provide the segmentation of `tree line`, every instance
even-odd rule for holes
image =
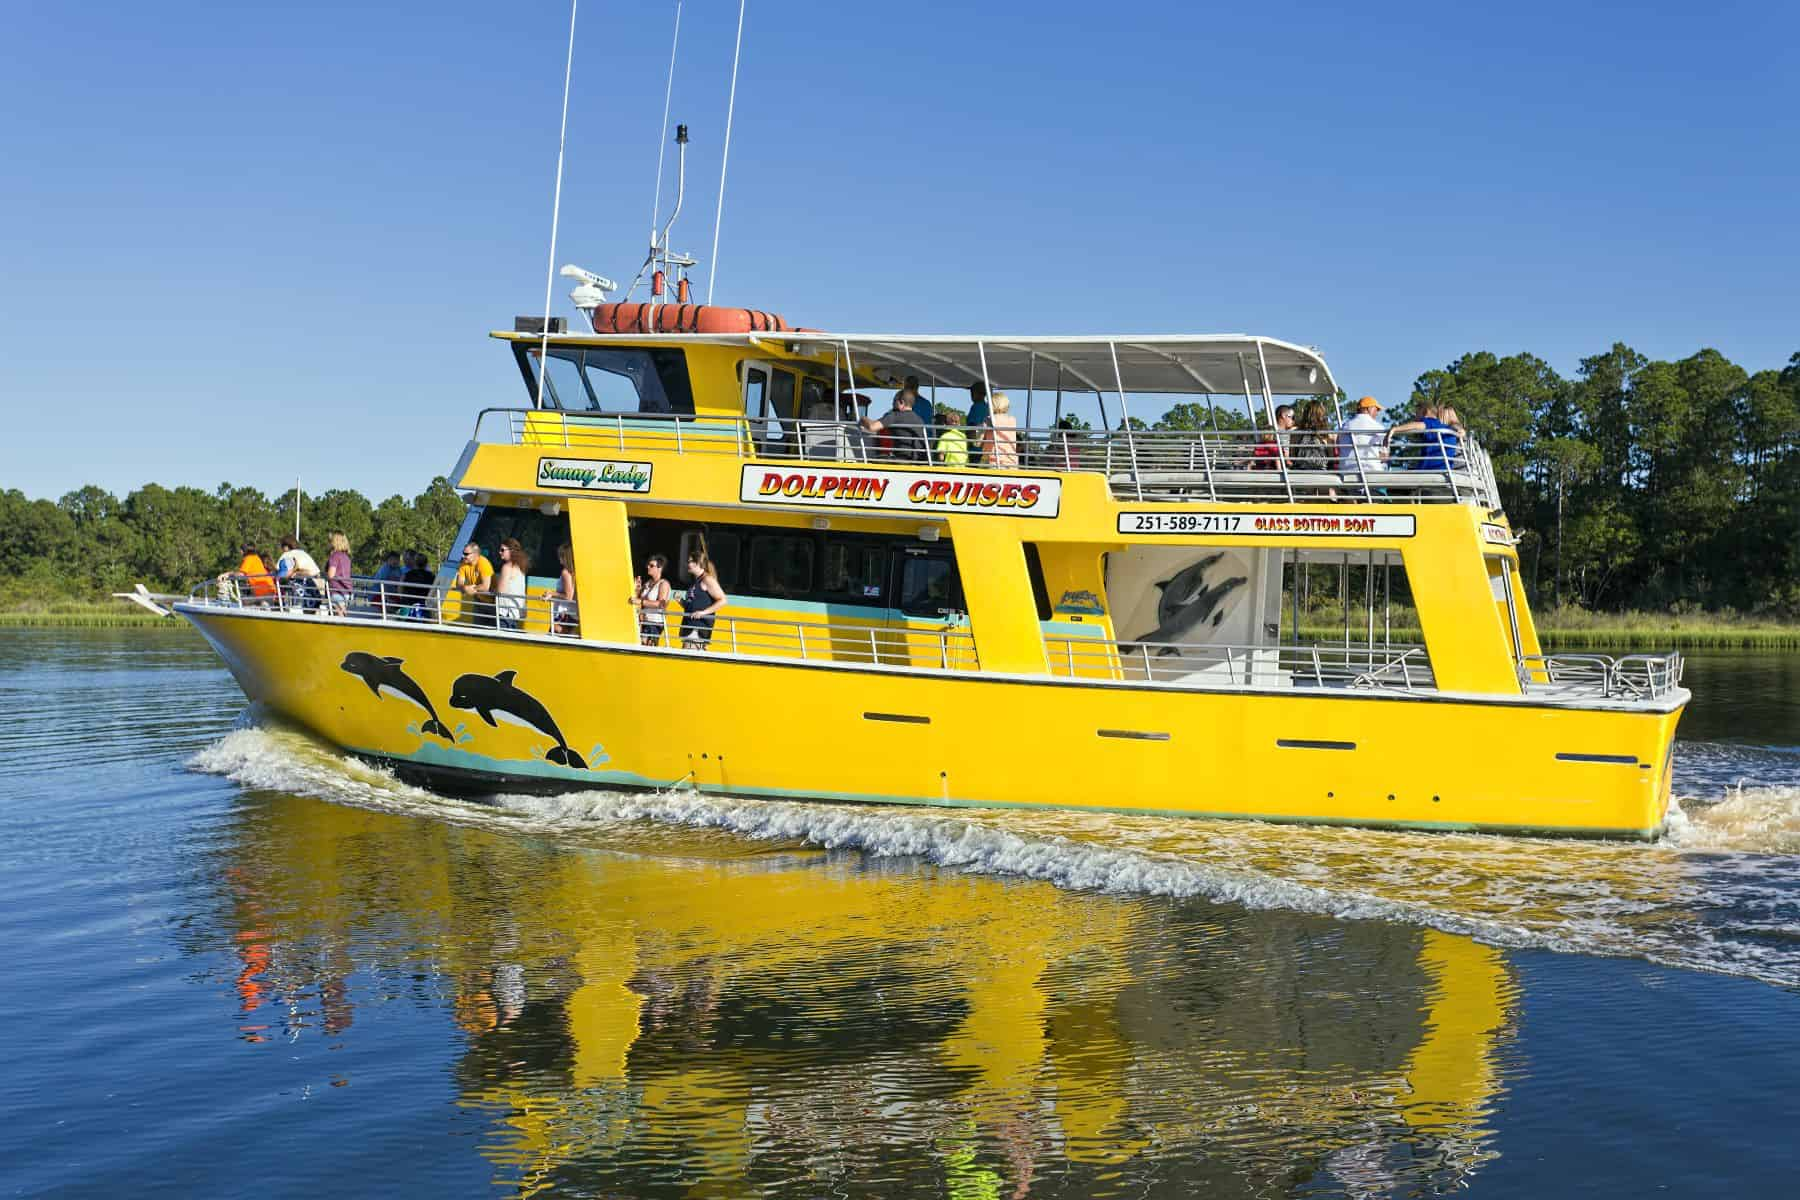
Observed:
[[[1750,372],[1709,348],[1677,361],[1653,361],[1622,343],[1581,361],[1575,379],[1565,378],[1535,355],[1472,352],[1417,377],[1408,402],[1414,414],[1430,402],[1449,403],[1491,456],[1506,512],[1520,539],[1521,566],[1535,603],[1598,610],[1736,611],[1784,619],[1800,619],[1800,352],[1783,368]],[[1244,428],[1244,413],[1182,403],[1150,427],[1158,429]],[[1392,423],[1412,414],[1392,405],[1384,414]]]
[[[1800,618],[1800,352],[1783,368],[1750,372],[1709,348],[1677,361],[1653,361],[1621,343],[1582,361],[1575,378],[1564,378],[1536,355],[1473,352],[1417,377],[1409,402],[1415,412],[1429,401],[1448,402],[1491,455],[1535,603],[1595,609],[1731,610],[1787,619]],[[86,486],[53,501],[0,490],[0,603],[36,597],[96,597],[140,582],[159,590],[179,590],[236,562],[237,547],[246,540],[270,549],[293,525],[293,490],[272,498],[252,488],[223,484],[213,490],[147,485],[120,499],[99,487]],[[305,544],[322,548],[325,531],[346,532],[358,571],[372,571],[385,549],[421,549],[434,558],[445,552],[466,510],[457,494],[441,476],[410,502],[398,494],[374,504],[353,489],[302,498]],[[1151,428],[1185,430],[1247,426],[1244,413],[1187,403],[1172,408]],[[1391,406],[1384,416],[1401,420],[1405,406]]]
[[[98,486],[84,486],[56,500],[28,499],[17,488],[0,492],[0,593],[0,605],[47,599],[98,598],[141,582],[154,591],[184,591],[198,581],[236,565],[243,543],[256,544],[273,558],[281,536],[294,532],[294,489],[272,498],[255,489],[226,483],[214,489],[147,485],[119,498]],[[345,532],[358,573],[373,573],[384,551],[416,549],[430,555],[433,567],[448,547],[466,513],[466,504],[441,475],[411,501],[397,494],[374,504],[357,491],[341,489],[301,497],[302,543],[323,562],[328,531]]]

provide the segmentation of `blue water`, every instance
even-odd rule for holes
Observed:
[[[0,1178],[9,1194],[384,1194],[1133,1196],[1708,1195],[1786,1194],[1799,1159],[1792,1128],[1800,1066],[1800,655],[1698,658],[1675,774],[1683,809],[1664,845],[1634,846],[1019,813],[954,814],[601,793],[477,807],[430,797],[243,712],[243,698],[198,638],[181,633],[0,631],[0,1062]]]

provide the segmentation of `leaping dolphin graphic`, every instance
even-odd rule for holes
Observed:
[[[404,660],[392,657],[380,657],[362,652],[350,652],[341,663],[341,669],[363,680],[378,698],[385,692],[421,708],[428,716],[420,725],[421,734],[434,735],[454,743],[454,735],[440,720],[430,700],[420,685],[400,669]]]
[[[1223,551],[1204,556],[1169,579],[1155,584],[1161,593],[1158,604],[1158,628],[1140,638],[1142,642],[1161,643],[1178,642],[1210,616],[1215,627],[1222,623],[1224,612],[1219,607],[1221,601],[1234,590],[1248,582],[1246,576],[1232,576],[1210,587],[1206,584],[1206,571],[1224,557]],[[1174,645],[1162,645],[1157,651],[1157,656],[1174,655],[1181,653]]]
[[[496,718],[540,732],[554,739],[557,744],[544,755],[549,762],[577,769],[586,769],[585,759],[568,746],[566,739],[545,707],[538,700],[514,686],[515,670],[505,670],[491,677],[473,673],[461,675],[454,682],[449,704],[453,708],[476,712],[489,726],[498,726]]]

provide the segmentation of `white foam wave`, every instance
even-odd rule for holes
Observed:
[[[1669,838],[1655,846],[1150,818],[1049,811],[961,810],[951,813],[857,805],[722,798],[690,792],[626,793],[598,790],[551,797],[502,796],[495,806],[464,805],[406,785],[298,734],[254,728],[238,730],[194,757],[190,765],[252,787],[294,792],[335,802],[604,841],[620,850],[642,851],[645,828],[711,830],[764,845],[797,843],[928,862],[944,869],[1043,881],[1065,889],[1202,899],[1216,903],[1427,926],[1507,946],[1626,956],[1800,986],[1800,945],[1784,934],[1800,917],[1800,788],[1744,788],[1720,802],[1672,807]],[[1753,864],[1730,871],[1718,866],[1722,849]]]
[[[1727,791],[1724,800],[1703,804],[1693,801],[1672,804],[1667,832],[1670,845],[1697,850],[1800,855],[1800,787],[1761,787],[1740,785]]]

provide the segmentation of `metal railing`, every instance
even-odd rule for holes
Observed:
[[[1151,642],[1123,642],[1092,638],[1045,638],[1050,674],[1061,677],[1108,679],[1116,681],[1181,685],[1195,687],[1279,687],[1400,690],[1409,692],[1435,689],[1435,682],[1424,646],[1364,646],[1335,644],[1262,646]]]
[[[1522,682],[1528,691],[1554,692],[1611,699],[1642,700],[1659,700],[1680,686],[1685,662],[1678,651],[1663,654],[1634,654],[1615,657],[1603,654],[1569,653],[1523,656],[1520,667]]]
[[[665,626],[644,639],[646,644],[768,657],[908,666],[940,670],[978,671],[981,665],[973,637],[966,628],[935,629],[788,621],[716,614],[710,625],[698,631],[678,610],[669,612]]]
[[[449,586],[352,576],[347,586],[337,587],[323,576],[279,578],[273,575],[247,576],[231,572],[198,584],[189,592],[188,604],[403,623],[472,626],[575,637],[580,629],[577,603],[559,599],[540,591],[517,595],[486,593],[466,595]]]
[[[1233,430],[1169,431],[1020,428],[1009,450],[983,461],[980,429],[965,430],[961,456],[951,447],[953,468],[1097,473],[1106,476],[1115,497],[1159,501],[1352,501],[1368,503],[1470,502],[1498,509],[1499,494],[1489,457],[1473,437],[1463,436],[1452,446],[1427,444],[1419,434],[1388,443],[1377,433]],[[478,415],[474,439],[627,457],[652,452],[904,467],[944,466],[943,427],[928,428],[924,436],[867,432],[857,422],[663,414],[594,414],[490,407]]]
[[[465,595],[454,588],[353,576],[349,587],[332,590],[324,577],[282,579],[229,573],[196,585],[188,594],[188,604],[343,618],[350,620],[471,627],[579,637],[578,605],[537,592],[521,596],[484,593]],[[974,638],[966,627],[924,628],[790,621],[716,614],[707,622],[688,620],[677,606],[659,623],[646,623],[638,616],[641,644],[813,661],[844,661],[967,671],[981,669]]]

